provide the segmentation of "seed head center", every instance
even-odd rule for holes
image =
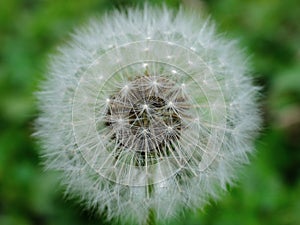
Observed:
[[[173,81],[162,77],[153,77],[149,75],[136,78],[130,84],[125,96],[119,89],[110,99],[109,106],[106,116],[107,120],[106,125],[110,128],[111,138],[118,143],[120,150],[125,149],[129,149],[137,153],[158,156],[169,154],[172,149],[180,138],[181,132],[183,128],[182,122],[183,116],[182,112],[187,109],[185,104],[186,100],[178,92]],[[153,87],[153,80],[160,86]],[[181,103],[176,106],[176,101]],[[179,106],[184,104],[184,107]]]

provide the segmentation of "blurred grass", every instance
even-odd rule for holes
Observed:
[[[300,6],[298,0],[247,0],[243,1],[233,0],[218,0],[204,1],[190,0],[174,1],[170,0],[166,2],[171,7],[177,7],[181,4],[211,15],[218,25],[218,31],[227,32],[229,37],[237,38],[252,56],[253,71],[257,84],[262,85],[264,126],[261,137],[257,142],[257,154],[243,172],[237,186],[231,189],[222,200],[205,208],[204,212],[186,213],[184,219],[174,220],[171,224],[244,225],[300,225],[300,77]],[[1,0],[0,5],[0,225],[48,225],[105,224],[102,219],[84,211],[73,201],[63,199],[63,191],[58,186],[56,174],[43,171],[38,154],[40,148],[31,137],[33,130],[33,122],[37,113],[33,94],[45,70],[48,54],[54,51],[55,47],[67,40],[69,31],[92,16],[102,14],[107,11],[137,4],[138,0],[131,1],[89,0],[68,1],[50,0]],[[155,4],[161,1],[151,0]]]

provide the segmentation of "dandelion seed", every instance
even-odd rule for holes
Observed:
[[[70,45],[61,48],[62,55],[56,55],[50,65],[50,70],[38,96],[41,114],[37,122],[37,134],[43,145],[43,154],[47,168],[62,171],[62,179],[69,196],[79,196],[87,207],[106,214],[109,220],[115,218],[121,221],[134,221],[139,224],[144,224],[150,220],[164,221],[179,214],[183,206],[189,208],[202,208],[210,198],[216,198],[221,194],[220,187],[225,189],[226,185],[230,184],[239,166],[247,162],[247,155],[251,153],[252,143],[260,124],[260,120],[256,102],[257,88],[253,86],[243,56],[232,43],[214,34],[213,26],[194,15],[189,15],[181,10],[177,12],[145,6],[144,10],[130,9],[125,13],[113,12],[102,21],[95,21],[76,32]]]
[[[178,72],[176,70],[172,70],[171,72],[172,74],[176,74]]]
[[[196,51],[196,48],[195,47],[191,47],[189,48],[193,51]]]

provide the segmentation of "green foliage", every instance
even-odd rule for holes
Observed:
[[[228,37],[237,38],[250,54],[257,83],[262,86],[262,109],[265,122],[261,137],[257,143],[257,154],[243,172],[237,186],[230,191],[222,200],[207,207],[204,212],[186,213],[183,220],[174,220],[171,224],[244,225],[295,225],[300,224],[300,102],[300,13],[299,0],[247,0],[243,1],[233,0],[217,0],[209,1],[185,0],[183,1],[166,1],[169,6],[177,8],[180,4],[211,15],[218,25],[217,30],[229,32]],[[33,123],[37,113],[34,97],[35,92],[44,72],[49,53],[55,51],[55,46],[65,42],[73,28],[87,20],[91,16],[100,15],[109,10],[135,5],[141,2],[137,0],[128,1],[124,0],[84,0],[72,1],[46,0],[42,1],[34,0],[10,0],[0,2],[0,225],[47,225],[106,224],[103,219],[81,209],[74,201],[63,199],[63,191],[58,185],[57,175],[43,170],[38,154],[40,147],[31,136],[33,129]],[[160,4],[159,0],[150,0],[151,4]]]

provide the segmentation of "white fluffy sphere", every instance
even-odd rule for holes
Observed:
[[[88,207],[107,214],[108,219],[115,218],[125,221],[132,219],[140,224],[145,222],[152,211],[156,220],[165,220],[177,214],[183,208],[202,208],[210,198],[216,199],[227,185],[231,183],[240,165],[247,162],[249,153],[253,150],[253,139],[258,129],[260,120],[256,103],[257,88],[253,86],[251,79],[248,75],[246,60],[234,43],[216,35],[213,26],[208,22],[195,15],[190,15],[181,10],[177,12],[145,6],[144,10],[132,9],[125,12],[117,12],[111,13],[101,20],[94,20],[74,33],[69,44],[61,48],[58,54],[53,56],[45,82],[41,86],[41,91],[37,94],[41,113],[37,121],[37,134],[43,145],[43,154],[47,168],[63,171],[62,181],[66,186],[67,193],[71,196],[79,196]]]

